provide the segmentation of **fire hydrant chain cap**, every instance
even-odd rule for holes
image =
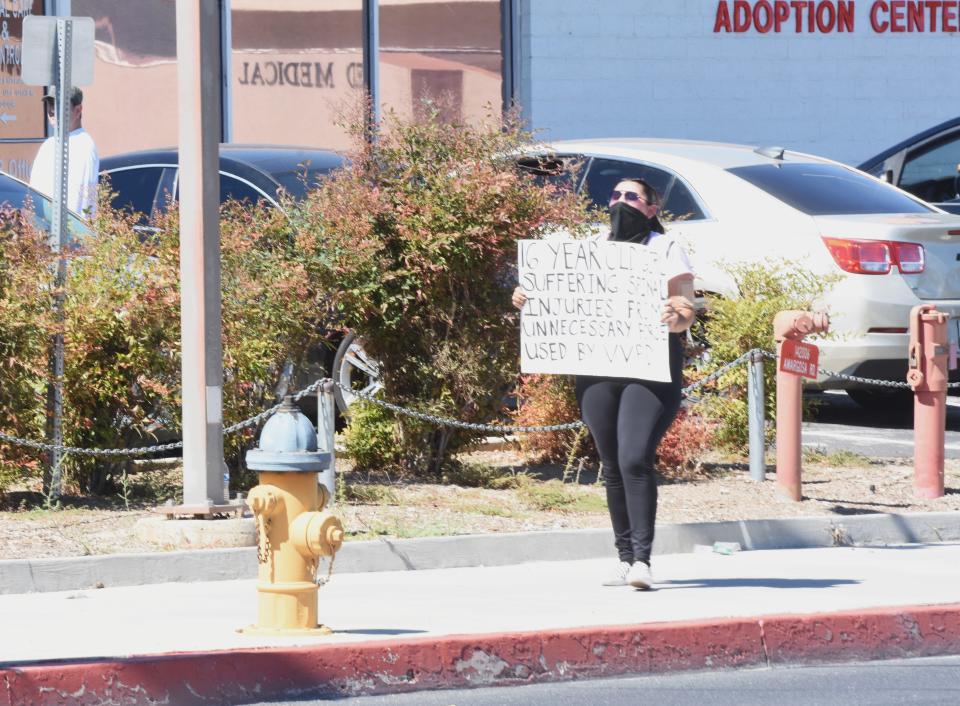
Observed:
[[[246,458],[247,467],[252,470],[278,472],[316,472],[328,469],[330,462],[330,453],[317,451],[316,431],[310,422],[288,396],[278,410],[266,423],[261,433],[258,448],[248,451]]]

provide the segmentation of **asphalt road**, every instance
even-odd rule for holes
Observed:
[[[843,450],[858,453],[873,458],[908,458],[913,456],[913,438],[912,411],[900,412],[881,407],[873,410],[866,410],[855,403],[841,391],[808,395],[808,399],[818,402],[813,420],[803,423],[802,440],[805,447],[819,449],[829,453]],[[945,454],[947,458],[960,458],[960,397],[948,396]]]
[[[568,682],[515,687],[501,687],[338,699],[337,703],[360,706],[634,706],[638,704],[655,704],[659,706],[774,706],[788,705],[817,706],[900,706],[907,704],[955,706],[960,702],[960,657],[949,657],[810,667],[784,667],[749,670],[707,672]],[[327,702],[322,700],[270,702],[274,706],[303,706]]]

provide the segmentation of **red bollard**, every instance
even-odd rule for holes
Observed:
[[[799,311],[783,311],[776,315],[773,322],[775,339],[778,345],[778,368],[776,382],[776,443],[777,447],[776,462],[777,492],[786,499],[800,501],[802,497],[801,486],[801,457],[802,377],[817,378],[817,348],[808,344],[797,344],[785,346],[786,341],[798,342],[808,334],[827,332],[829,325],[827,314]],[[788,346],[792,355],[785,355]]]
[[[913,308],[910,317],[910,341],[908,355],[909,365],[907,380],[914,392],[914,425],[915,463],[913,489],[916,497],[932,499],[942,497],[944,492],[945,427],[946,423],[946,394],[948,383],[948,359],[949,351],[948,326],[949,316],[942,312],[937,312],[934,305],[924,304]]]

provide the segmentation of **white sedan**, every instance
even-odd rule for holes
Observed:
[[[729,297],[737,289],[721,263],[749,263],[774,258],[798,262],[813,273],[842,275],[841,281],[832,287],[825,301],[836,336],[819,342],[821,368],[838,373],[903,382],[907,370],[908,320],[911,307],[926,301],[951,315],[952,338],[956,339],[960,304],[960,216],[948,214],[892,186],[838,162],[781,149],[692,141],[649,139],[594,139],[554,142],[547,146],[551,158],[580,165],[570,177],[599,207],[606,207],[611,189],[623,177],[641,177],[657,189],[664,199],[663,210],[672,218],[666,227],[688,248],[697,275],[696,289]],[[883,397],[887,390],[856,385],[835,376],[820,375],[817,387],[847,389],[856,401],[867,405]]]

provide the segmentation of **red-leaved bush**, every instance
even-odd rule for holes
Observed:
[[[133,229],[139,218],[110,208],[108,184],[104,184],[97,217],[69,255],[64,314],[65,371],[63,436],[65,444],[87,448],[147,445],[180,435],[180,350],[179,221],[175,206],[154,221],[158,233],[146,238]],[[275,402],[274,390],[286,361],[298,363],[323,334],[314,294],[288,220],[281,210],[231,202],[223,207],[220,220],[222,300],[223,408],[225,425],[242,420]],[[43,438],[50,335],[54,329],[52,310],[53,257],[45,233],[34,227],[32,215],[25,211],[0,222],[0,430],[35,439]],[[118,463],[107,459],[67,454],[63,467],[70,487],[86,491],[105,491]],[[0,487],[19,478],[38,475],[42,457],[24,448],[0,444]],[[225,450],[229,462],[236,466],[257,430],[253,429],[228,437]]]
[[[538,237],[549,229],[564,227],[574,233],[589,221],[585,204],[566,185],[538,182],[515,167],[516,155],[532,142],[514,121],[492,117],[484,124],[443,123],[437,112],[423,120],[407,120],[389,115],[371,142],[362,118],[350,125],[355,140],[348,167],[331,175],[303,202],[291,208],[302,250],[308,254],[308,272],[322,302],[334,302],[334,321],[358,333],[370,354],[381,362],[386,398],[400,404],[468,421],[485,422],[497,418],[517,371],[519,332],[510,296],[516,280],[517,239]],[[438,471],[447,452],[478,435],[396,417],[397,439],[402,448],[400,456],[409,469]]]
[[[50,337],[53,332],[53,256],[46,234],[34,227],[32,213],[0,206],[0,430],[20,437],[41,438],[44,428],[44,387],[42,382],[48,376],[48,354]],[[35,452],[0,441],[0,495],[10,483],[40,472],[39,459]]]
[[[705,452],[711,448],[714,437],[715,423],[682,407],[676,418],[663,437],[657,449],[657,470],[667,478],[680,479],[699,472]]]
[[[580,413],[575,399],[571,377],[556,375],[522,375],[517,390],[517,408],[513,415],[513,422],[520,426],[545,426],[569,423],[580,419]],[[580,432],[575,430],[524,433],[519,435],[521,450],[531,461],[538,462],[552,461],[557,462],[565,461]],[[581,443],[579,455],[589,455],[588,446],[592,446],[591,442]]]

